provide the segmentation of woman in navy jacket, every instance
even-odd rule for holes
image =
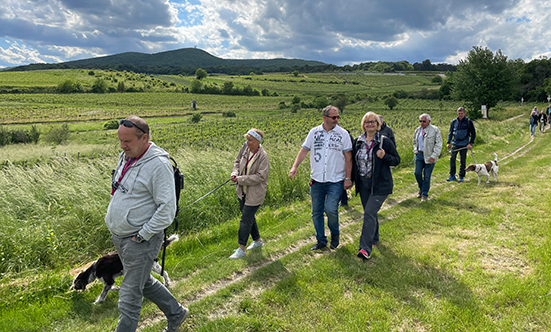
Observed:
[[[379,229],[377,213],[388,195],[392,193],[393,185],[391,166],[397,166],[400,162],[400,157],[393,142],[387,137],[379,133],[382,123],[379,116],[372,112],[367,112],[362,119],[361,124],[364,133],[354,140],[353,145],[353,173],[355,184],[356,194],[360,194],[362,205],[364,208],[364,220],[359,245],[358,257],[366,260],[370,258],[373,246],[377,244],[379,240]]]

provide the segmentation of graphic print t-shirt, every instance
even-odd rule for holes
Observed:
[[[328,132],[324,131],[323,124],[310,130],[310,131],[302,146],[310,152],[310,156],[311,178],[317,182],[339,182],[344,180],[346,175],[345,162],[345,158],[344,153],[352,151],[352,144],[350,140],[350,136],[346,130],[337,125],[334,129]]]

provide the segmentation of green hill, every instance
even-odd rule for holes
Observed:
[[[212,55],[204,50],[193,48],[185,48],[181,49],[151,54],[132,52],[123,53],[114,55],[67,62],[64,64],[73,65],[109,65],[122,64],[138,66],[164,66],[187,67],[206,67],[229,66],[244,66],[264,68],[270,68],[282,66],[301,66],[308,65],[313,66],[326,65],[325,63],[298,59],[286,59],[282,58],[274,59],[246,59],[242,60],[232,59],[223,59]]]
[[[175,70],[191,72],[198,68],[206,68],[211,69],[210,72],[226,72],[233,73],[230,68],[242,68],[251,71],[251,69],[274,71],[282,70],[287,71],[294,68],[309,67],[332,66],[322,62],[297,59],[287,59],[283,58],[271,59],[224,59],[214,56],[203,50],[194,48],[185,48],[176,50],[150,54],[135,52],[128,52],[106,56],[72,61],[55,64],[34,64],[8,69],[11,71],[21,71],[51,69],[88,68],[94,68],[124,70],[131,70],[137,72],[143,72],[173,74]]]

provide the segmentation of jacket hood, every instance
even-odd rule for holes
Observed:
[[[154,142],[150,142],[150,145],[145,153],[135,164],[137,166],[141,165],[145,163],[158,156],[163,156],[167,158],[169,158],[169,154],[164,150],[156,145]],[[124,151],[120,154],[119,158],[125,161],[129,159],[124,153]]]

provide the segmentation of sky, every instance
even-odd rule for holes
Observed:
[[[510,59],[522,59],[527,62],[543,57],[551,58],[551,1],[533,0],[3,0],[0,9],[0,68],[11,67],[35,63],[55,63],[129,52],[155,53],[185,48],[196,47],[223,59],[250,59],[295,58],[319,61],[340,66],[376,61],[407,61],[411,64],[429,59],[433,63],[458,64],[474,46],[486,47],[493,52],[499,50]]]

